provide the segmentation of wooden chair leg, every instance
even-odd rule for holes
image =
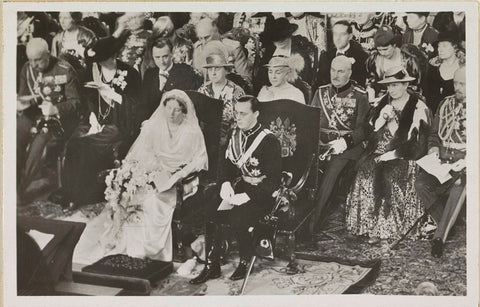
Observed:
[[[295,232],[293,232],[288,235],[288,250],[289,262],[287,266],[287,274],[291,275],[296,274],[298,273],[298,269],[297,266],[295,253],[296,243],[296,236]]]
[[[173,229],[174,233],[173,232],[174,237],[173,248],[174,246],[173,255],[173,261],[183,263],[187,260],[187,256],[185,251],[185,247],[183,245],[183,226],[181,222],[174,222],[175,225]]]

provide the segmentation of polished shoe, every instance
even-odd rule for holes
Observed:
[[[230,279],[234,281],[242,279],[244,279],[247,273],[248,269],[248,261],[244,260],[241,260],[238,266],[234,272],[230,277]],[[252,273],[253,271],[253,266],[251,271]]]
[[[432,256],[436,258],[441,258],[441,257],[443,254],[444,244],[441,238],[434,238],[432,242],[431,253]]]
[[[189,281],[190,284],[199,284],[204,283],[209,280],[218,278],[221,276],[221,272],[220,265],[218,264],[207,264],[199,275],[195,278]]]

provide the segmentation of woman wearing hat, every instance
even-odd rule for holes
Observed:
[[[260,69],[256,76],[254,84],[254,92],[257,93],[264,85],[268,84],[268,77],[267,70],[262,66],[267,64],[273,56],[284,56],[289,57],[295,54],[300,55],[304,61],[304,68],[298,72],[301,79],[309,84],[311,84],[313,80],[313,69],[310,55],[314,55],[315,45],[306,38],[300,35],[293,36],[293,33],[298,29],[298,25],[290,23],[287,18],[280,18],[272,20],[267,20],[264,31],[259,35],[262,42],[266,47],[264,55],[260,61]]]
[[[198,122],[193,103],[185,92],[176,89],[168,92],[162,97],[160,104],[151,117],[142,126],[142,131],[131,147],[120,168],[112,170],[106,178],[105,196],[107,203],[102,213],[89,222],[75,250],[73,262],[89,264],[108,255],[123,254],[139,258],[147,258],[164,261],[172,261],[173,252],[171,224],[177,196],[175,184],[193,172],[208,169],[208,159],[203,135]],[[197,189],[198,181],[194,181],[184,185],[186,196],[193,195]]]
[[[415,161],[427,152],[427,137],[431,122],[431,112],[423,101],[417,95],[411,94],[407,91],[409,83],[414,80],[403,67],[398,66],[390,69],[386,72],[383,80],[378,82],[387,86],[387,93],[372,110],[369,120],[369,125],[372,131],[364,156],[358,161],[359,169],[352,189],[347,198],[347,211],[346,222],[348,231],[356,235],[365,235],[370,237],[369,243],[377,243],[381,239],[397,239],[407,232],[412,226],[424,213],[424,208],[415,191],[414,184],[417,177],[418,167]],[[418,228],[411,236],[415,238],[419,236]]]
[[[75,131],[67,146],[63,176],[64,201],[79,205],[93,203],[103,200],[104,185],[97,182],[98,173],[113,166],[115,145],[121,144],[128,148],[133,140],[137,130],[135,110],[140,100],[140,77],[137,71],[130,66],[116,59],[116,55],[121,46],[120,42],[114,37],[108,37],[98,40],[92,47],[85,49],[85,57],[88,67],[88,82],[84,85],[85,89],[84,95],[86,112],[84,120]]]
[[[428,82],[425,82],[425,94],[428,106],[431,108],[434,114],[440,101],[447,96],[454,95],[453,77],[454,73],[459,67],[465,63],[465,54],[459,49],[459,43],[457,39],[458,35],[454,32],[443,32],[438,35],[438,40],[435,44],[436,49],[438,52],[438,56],[432,59],[430,62],[428,74]]]
[[[298,55],[294,55],[289,58],[281,56],[274,56],[267,65],[264,66],[268,68],[268,75],[271,86],[263,86],[258,96],[258,101],[269,101],[283,99],[289,99],[300,103],[305,104],[305,99],[303,93],[297,88],[290,83],[294,81],[298,77],[296,68],[300,68],[303,64],[303,59]],[[294,67],[299,65],[300,67]]]
[[[227,79],[228,72],[233,66],[233,64],[227,62],[228,52],[221,42],[217,41],[213,41],[206,44],[204,51],[205,61],[203,67],[206,71],[206,75],[208,79],[197,91],[209,97],[222,100],[224,105],[223,110],[221,130],[221,143],[226,144],[229,129],[232,127],[234,120],[234,114],[233,103],[239,98],[245,95],[244,91],[241,87],[230,80]]]

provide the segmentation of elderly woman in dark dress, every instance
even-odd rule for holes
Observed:
[[[407,232],[417,219],[423,216],[425,209],[416,192],[414,185],[419,171],[415,161],[427,152],[427,139],[431,123],[431,112],[423,101],[414,93],[407,91],[409,83],[414,80],[403,67],[397,66],[386,71],[384,79],[380,83],[386,85],[388,93],[382,97],[377,105],[373,108],[368,122],[373,130],[364,155],[358,163],[359,167],[353,187],[347,198],[347,209],[346,224],[349,232],[356,235],[366,235],[370,237],[369,243],[377,243],[382,239],[397,239]],[[420,232],[413,232],[412,237],[416,237]]]
[[[72,202],[76,205],[92,203],[103,200],[103,192],[106,185],[98,183],[97,176],[99,172],[113,167],[114,155],[116,148],[128,148],[134,139],[137,128],[135,124],[135,112],[140,99],[140,77],[137,71],[130,66],[116,59],[115,56],[121,46],[118,40],[113,37],[108,37],[98,41],[90,48],[85,51],[86,60],[90,63],[88,71],[89,81],[85,85],[85,95],[87,112],[83,123],[77,128],[67,146],[63,179],[65,201]]]

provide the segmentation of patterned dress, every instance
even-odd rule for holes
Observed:
[[[204,83],[197,91],[209,97],[222,100],[223,102],[223,109],[221,131],[221,144],[226,145],[228,135],[228,131],[233,127],[234,121],[234,110],[233,105],[236,100],[244,95],[245,95],[244,90],[239,86],[233,82],[228,79],[226,84],[219,95],[216,98],[212,86],[211,82]]]
[[[417,219],[424,214],[424,208],[417,195],[414,185],[419,169],[414,160],[398,159],[388,162],[389,166],[385,167],[382,162],[376,162],[375,158],[388,151],[387,148],[393,137],[386,125],[379,130],[380,140],[373,154],[369,156],[361,166],[358,172],[353,186],[347,198],[347,211],[346,220],[347,230],[354,235],[366,235],[383,239],[397,239],[407,232]],[[378,170],[382,172],[382,179],[390,181],[390,201],[386,201],[383,196],[376,205],[375,188],[375,182]],[[410,238],[416,238],[420,236],[420,229],[410,232]]]

